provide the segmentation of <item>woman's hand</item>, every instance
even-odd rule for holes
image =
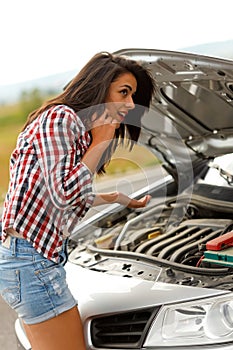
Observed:
[[[105,204],[109,204],[116,203],[123,205],[129,208],[140,208],[145,207],[148,203],[150,201],[151,197],[150,195],[147,195],[137,200],[138,199],[132,199],[128,196],[120,192],[115,191],[117,192],[105,193],[100,193],[96,194],[95,199],[93,205],[94,206]]]
[[[94,113],[92,117],[92,122],[90,130],[92,137],[92,142],[82,159],[82,162],[89,168],[92,173],[96,173],[95,172],[103,153],[106,149],[114,137],[117,126],[118,125],[114,119],[108,115],[108,111],[106,109],[103,114],[99,117]]]
[[[141,208],[145,207],[148,203],[150,201],[151,197],[150,195],[146,195],[143,197],[137,200],[138,199],[132,199],[130,198],[126,195],[122,193],[119,193],[117,201],[117,203],[124,205],[129,208]]]
[[[113,119],[108,113],[108,112],[107,108],[101,116],[97,118],[97,114],[95,113],[93,114],[92,119],[91,133],[92,135],[92,144],[95,146],[104,143],[103,145],[106,149],[107,146],[111,141],[114,137],[117,126],[118,125],[115,119]]]

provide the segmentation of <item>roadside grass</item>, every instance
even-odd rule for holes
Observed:
[[[4,105],[0,105],[0,203],[2,203],[4,199],[7,190],[9,178],[9,161],[10,155],[14,148],[16,143],[17,135],[22,127],[25,121],[23,118],[19,102],[14,104]]]
[[[147,149],[143,146],[139,144],[135,144],[132,150],[130,151],[127,149],[121,147],[117,149],[113,156],[113,157],[106,170],[106,174],[111,175],[123,174],[127,172],[134,171],[138,171],[144,168],[144,167],[148,167],[153,165],[158,164],[158,159]]]

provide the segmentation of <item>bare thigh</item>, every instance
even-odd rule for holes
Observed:
[[[79,314],[77,307],[75,307],[53,318],[43,322],[36,324],[30,325],[24,324],[25,330],[32,347],[32,350],[86,350],[85,346],[83,333],[83,329]]]

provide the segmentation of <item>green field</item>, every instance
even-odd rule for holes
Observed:
[[[23,123],[21,116],[19,113],[19,109],[17,105],[12,105],[8,106],[1,106],[0,109],[0,173],[1,171],[0,180],[0,202],[2,202],[5,196],[7,190],[9,175],[9,158],[11,153],[14,148],[16,141],[17,135],[22,127]]]
[[[0,106],[0,168],[1,172],[0,181],[0,203],[3,202],[7,190],[9,178],[9,161],[10,155],[15,146],[18,133],[22,128],[26,120],[26,111],[29,107],[22,109],[22,103],[18,103],[13,105]],[[142,146],[136,145],[131,152],[130,152],[123,148],[119,148],[115,153],[113,159],[110,163],[107,169],[107,176],[116,176],[123,173],[140,170],[142,168],[149,166],[158,162],[155,156],[153,155]]]

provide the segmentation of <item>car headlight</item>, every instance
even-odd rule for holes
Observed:
[[[208,344],[217,345],[228,342],[233,342],[233,294],[231,293],[226,295],[206,299],[166,306],[162,307],[151,327],[144,346],[152,347],[173,346],[185,346],[185,347],[197,345],[206,345]]]

